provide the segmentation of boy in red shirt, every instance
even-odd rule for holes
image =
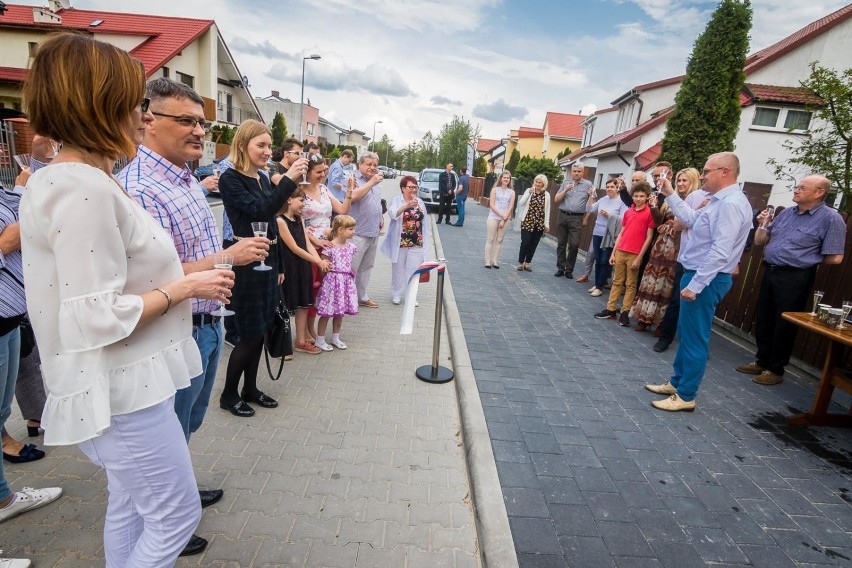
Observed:
[[[594,315],[597,319],[615,319],[618,299],[626,285],[619,322],[621,326],[629,326],[628,312],[633,303],[637,289],[639,269],[644,255],[652,241],[655,224],[647,203],[652,189],[647,182],[636,182],[632,188],[633,206],[623,215],[622,228],[616,240],[613,253],[609,263],[614,266],[614,275],[607,308]]]

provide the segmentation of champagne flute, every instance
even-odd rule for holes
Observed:
[[[234,256],[225,252],[221,252],[214,255],[214,269],[228,270],[229,271],[233,268]],[[225,308],[224,303],[220,302],[217,309],[211,312],[212,315],[219,316],[229,316],[234,315],[234,311]]]
[[[267,234],[267,230],[268,222],[251,222],[253,233],[255,237],[262,237],[266,238]],[[272,269],[272,267],[265,264],[265,259],[261,260],[259,265],[252,268],[257,271],[267,271]]]
[[[21,170],[28,170],[30,167],[31,158],[31,154],[19,154],[13,156],[15,161]]]
[[[765,230],[771,223],[774,217],[774,213],[775,207],[771,205],[767,205],[764,211],[768,212],[768,216],[764,222],[759,226]]]
[[[300,152],[300,157],[306,159],[306,160],[310,160],[310,153],[308,152]],[[309,185],[309,182],[307,182],[306,175],[307,171],[303,176],[303,180],[298,184],[300,185]]]
[[[220,167],[217,163],[213,168],[213,176],[218,179],[220,177],[221,169]]]
[[[837,328],[837,330],[850,328],[845,323],[849,315],[852,310],[852,299],[849,300],[845,300],[842,304],[842,316],[841,321]]]
[[[817,307],[824,295],[824,291],[819,290],[815,290],[813,293],[814,297],[814,301],[812,311],[810,314],[813,318],[817,316]]]

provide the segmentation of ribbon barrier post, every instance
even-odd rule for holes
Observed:
[[[415,374],[418,379],[425,382],[439,384],[451,381],[454,377],[453,371],[446,367],[438,366],[442,318],[444,277],[446,268],[445,259],[439,259],[438,262],[427,262],[422,264],[409,281],[404,310],[401,334],[410,334],[413,329],[413,314],[417,290],[421,275],[437,268],[437,290],[433,339],[432,365],[424,365],[417,368]]]

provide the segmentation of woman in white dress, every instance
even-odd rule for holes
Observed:
[[[380,247],[380,251],[391,260],[392,266],[391,294],[393,304],[399,305],[409,278],[421,265],[430,246],[430,225],[425,204],[417,195],[418,186],[416,178],[409,175],[400,179],[401,193],[393,198],[388,206],[388,213],[390,217],[390,224],[385,239]]]
[[[111,173],[117,157],[133,155],[149,120],[142,64],[118,48],[82,35],[61,33],[41,43],[22,93],[32,129],[64,144],[51,166],[32,175],[20,207],[28,311],[42,356],[42,370],[48,397],[42,418],[46,445],[76,444],[96,464],[106,469],[109,493],[104,532],[106,567],[171,567],[193,533],[200,518],[200,500],[184,435],[173,409],[173,394],[201,372],[200,354],[192,337],[190,297],[228,301],[234,273],[218,269],[185,275],[170,235],[123,190]]]
[[[491,190],[489,201],[490,212],[487,221],[487,238],[485,248],[485,268],[489,269],[493,268],[500,269],[499,259],[505,234],[514,209],[515,193],[511,186],[512,176],[510,171],[504,170],[500,177],[498,182]]]

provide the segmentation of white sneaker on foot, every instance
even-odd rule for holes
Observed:
[[[392,304],[397,305],[399,305],[401,302],[402,301],[398,298],[393,298],[392,300]]]
[[[30,568],[32,562],[28,559],[4,559],[0,558],[0,568]],[[1,549],[0,553],[2,553]]]
[[[345,343],[338,339],[336,340],[332,339],[331,342],[332,345],[337,348],[343,350],[347,349],[347,345]]]
[[[51,503],[60,497],[62,493],[62,489],[58,487],[39,489],[35,489],[26,487],[15,493],[14,501],[8,506],[4,508],[0,508],[0,522],[13,518],[23,513]]]

